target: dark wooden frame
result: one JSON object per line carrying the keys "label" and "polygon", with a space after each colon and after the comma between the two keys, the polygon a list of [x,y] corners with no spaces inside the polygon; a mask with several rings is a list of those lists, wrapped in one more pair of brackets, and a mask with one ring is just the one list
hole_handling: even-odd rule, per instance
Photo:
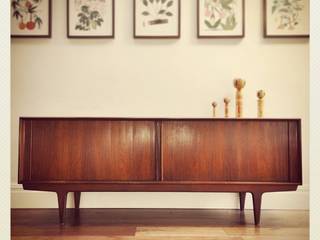
{"label": "dark wooden frame", "polygon": [[267,30],[267,0],[263,0],[263,26],[264,38],[309,38],[310,34],[305,34],[287,35],[268,35]]}
{"label": "dark wooden frame", "polygon": [[200,0],[197,0],[197,34],[198,38],[208,39],[213,38],[244,38],[245,36],[245,15],[246,11],[245,10],[245,0],[242,0],[242,7],[243,5],[242,12],[242,23],[243,21],[242,28],[242,34],[240,35],[219,35],[215,36],[207,35],[200,35]]}
{"label": "dark wooden frame", "polygon": [[100,39],[98,38],[107,39],[114,38],[115,36],[115,0],[111,0],[112,2],[112,34],[110,35],[91,35],[87,36],[85,35],[81,35],[73,36],[75,35],[70,35],[70,27],[69,20],[70,22],[69,3],[71,1],[67,0],[66,5],[67,3],[67,36],[68,38],[89,39]]}
{"label": "dark wooden frame", "polygon": [[[24,118],[20,118],[19,143],[19,160],[18,183],[23,185],[23,189],[30,190],[57,192],[59,207],[59,214],[60,224],[64,223],[67,195],[70,191],[75,194],[75,209],[79,210],[81,192],[167,192],[235,192],[239,194],[240,211],[244,211],[246,193],[251,193],[253,198],[254,216],[255,224],[259,225],[260,219],[262,195],[267,192],[290,191],[295,191],[299,185],[302,185],[301,123],[301,119],[238,119],[186,118],[182,119],[176,118],[34,118]],[[162,138],[161,134],[163,121],[182,121],[240,121],[263,121],[267,122],[278,121],[283,121],[288,123],[288,148],[289,150],[292,145],[293,152],[288,150],[288,177],[286,181],[234,181],[187,181],[167,180],[163,178],[163,163],[160,155],[162,154],[161,145]],[[86,180],[31,180],[31,161],[32,141],[29,140],[32,138],[33,120],[61,120],[65,119],[74,120],[84,120],[89,121],[93,120],[132,121],[152,121],[155,125],[155,180],[137,180],[133,181],[129,180],[96,180],[92,181]]]}
{"label": "dark wooden frame", "polygon": [[[48,34],[44,35],[17,35],[11,34],[11,38],[51,38],[52,34],[52,0],[48,0],[48,15],[49,13],[48,20]],[[11,18],[13,17],[11,16],[10,16]]]}
{"label": "dark wooden frame", "polygon": [[155,36],[143,35],[137,35],[136,32],[136,1],[138,0],[133,0],[133,34],[134,38],[139,39],[179,39],[181,35],[181,0],[177,0],[178,2],[178,31],[177,35],[167,36],[169,35],[159,35]]}

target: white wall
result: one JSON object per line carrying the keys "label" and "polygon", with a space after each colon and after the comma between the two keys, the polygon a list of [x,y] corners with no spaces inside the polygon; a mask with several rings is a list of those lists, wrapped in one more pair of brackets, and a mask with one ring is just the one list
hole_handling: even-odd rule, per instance
{"label": "white wall", "polygon": [[[226,96],[233,98],[234,92],[232,82],[234,77],[241,77],[247,79],[247,85],[244,91],[244,117],[256,117],[256,90],[263,88],[266,92],[266,117],[283,118],[287,117],[302,118],[303,124],[303,163],[304,185],[299,192],[266,194],[263,204],[263,208],[287,208],[308,209],[308,123],[309,45],[307,39],[263,39],[262,34],[262,0],[246,0],[246,37],[242,39],[214,39],[200,40],[196,38],[196,0],[182,0],[182,27],[181,40],[135,40],[132,36],[132,0],[116,0],[116,38],[112,40],[78,40],[66,38],[66,11],[65,1],[53,1],[53,39],[12,39],[12,207],[57,207],[56,199],[53,193],[24,192],[17,183],[18,121],[19,116],[74,116],[161,117],[211,117],[211,102],[216,99],[222,106],[222,98]],[[82,206],[91,207],[237,207],[235,194],[131,193],[90,193],[84,194]],[[218,112],[222,117],[222,107]]]}

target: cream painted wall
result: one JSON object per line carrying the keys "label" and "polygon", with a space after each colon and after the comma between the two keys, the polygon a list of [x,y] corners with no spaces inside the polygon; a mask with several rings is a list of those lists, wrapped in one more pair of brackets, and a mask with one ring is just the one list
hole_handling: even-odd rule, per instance
{"label": "cream painted wall", "polygon": [[[12,197],[12,207],[55,207],[57,203],[54,194],[22,191],[17,183],[18,149],[18,116],[92,116],[143,117],[211,117],[211,102],[215,100],[220,102],[219,115],[222,116],[222,98],[226,96],[233,98],[234,92],[232,81],[236,76],[247,79],[247,85],[244,91],[244,117],[256,117],[256,89],[266,89],[266,117],[283,118],[287,117],[302,118],[303,126],[303,163],[304,185],[299,192],[267,194],[263,204],[263,208],[308,208],[308,158],[308,124],[309,44],[307,39],[263,39],[262,34],[262,0],[246,0],[246,37],[242,39],[222,39],[200,40],[196,38],[196,0],[182,0],[182,27],[181,40],[135,40],[132,36],[132,0],[116,0],[116,38],[112,40],[78,40],[66,38],[66,18],[65,1],[53,1],[53,39],[12,39]],[[128,193],[92,193],[84,195],[83,207],[237,207],[237,202],[234,194]]]}

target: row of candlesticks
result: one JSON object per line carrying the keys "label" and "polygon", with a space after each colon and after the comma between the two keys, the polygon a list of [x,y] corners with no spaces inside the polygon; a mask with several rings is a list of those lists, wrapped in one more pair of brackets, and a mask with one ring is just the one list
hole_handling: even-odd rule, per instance
{"label": "row of candlesticks", "polygon": [[[235,99],[236,103],[236,112],[235,114],[237,118],[241,118],[243,114],[243,101],[242,90],[245,86],[246,85],[246,81],[242,79],[235,79],[233,83],[235,88],[236,88],[236,95]],[[262,89],[257,92],[257,114],[260,119],[264,116],[264,101],[265,93]],[[229,105],[231,100],[229,98],[225,98],[223,99],[224,105],[224,114],[227,119],[229,116]],[[218,104],[217,102],[212,102],[213,112],[213,117],[216,117],[216,111]]]}

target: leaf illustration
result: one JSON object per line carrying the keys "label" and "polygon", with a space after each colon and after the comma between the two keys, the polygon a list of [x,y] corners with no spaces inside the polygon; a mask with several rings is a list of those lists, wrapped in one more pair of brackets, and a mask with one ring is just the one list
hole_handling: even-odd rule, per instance
{"label": "leaf illustration", "polygon": [[153,4],[154,0],[149,0],[150,3]]}
{"label": "leaf illustration", "polygon": [[86,17],[87,16],[83,13],[79,13],[77,16],[80,18]]}
{"label": "leaf illustration", "polygon": [[211,23],[207,20],[204,21],[204,22],[208,28],[212,28],[212,27]]}
{"label": "leaf illustration", "polygon": [[165,13],[165,9],[164,11],[163,9],[159,11],[158,14],[164,14]]}
{"label": "leaf illustration", "polygon": [[278,6],[273,6],[272,9],[272,14],[276,11],[277,7]]}
{"label": "leaf illustration", "polygon": [[148,1],[147,0],[143,0],[143,4],[147,7],[148,5]]}
{"label": "leaf illustration", "polygon": [[92,11],[90,15],[90,19],[92,20],[98,17],[99,17],[99,12],[97,11]]}
{"label": "leaf illustration", "polygon": [[12,1],[12,5],[11,3],[12,8],[16,9],[19,5],[20,6],[19,2],[17,1]]}
{"label": "leaf illustration", "polygon": [[30,13],[35,13],[35,11],[37,7],[38,6],[34,6],[28,9],[29,14]]}
{"label": "leaf illustration", "polygon": [[84,5],[80,7],[81,11],[77,16],[78,18],[78,22],[75,27],[75,30],[84,31],[88,31],[92,29],[97,29],[97,28],[102,26],[102,24],[104,21],[100,14],[98,10],[91,10],[89,6],[88,5]]}
{"label": "leaf illustration", "polygon": [[13,18],[14,16],[17,20],[21,17],[22,17],[21,13],[17,10],[16,9],[13,13]]}
{"label": "leaf illustration", "polygon": [[143,11],[145,12],[142,12],[142,15],[147,16],[151,14],[147,11]]}
{"label": "leaf illustration", "polygon": [[40,17],[37,16],[35,19],[35,23],[37,24],[39,29],[41,28],[41,24],[43,23]]}
{"label": "leaf illustration", "polygon": [[85,5],[81,7],[82,12],[90,14],[89,13],[89,6]]}
{"label": "leaf illustration", "polygon": [[289,13],[288,12],[290,11],[287,9],[283,9],[285,8],[279,10],[279,12]]}
{"label": "leaf illustration", "polygon": [[169,1],[167,4],[167,8],[171,7],[173,5],[173,1]]}
{"label": "leaf illustration", "polygon": [[161,3],[163,4],[168,0],[161,0]]}
{"label": "leaf illustration", "polygon": [[206,24],[208,28],[215,29],[221,24],[221,19],[220,19],[212,25],[208,20],[205,20],[205,24]]}
{"label": "leaf illustration", "polygon": [[292,4],[288,1],[290,0],[284,0],[284,4],[282,5],[286,6],[290,6]]}
{"label": "leaf illustration", "polygon": [[221,19],[219,19],[212,27],[212,28],[216,28],[220,25],[221,21]]}
{"label": "leaf illustration", "polygon": [[229,11],[233,9],[228,5],[221,5],[222,7],[223,8]]}
{"label": "leaf illustration", "polygon": [[221,4],[229,5],[229,4],[233,2],[233,0],[220,0]]}
{"label": "leaf illustration", "polygon": [[159,3],[160,1],[161,0],[156,0],[156,3]]}
{"label": "leaf illustration", "polygon": [[231,16],[227,18],[226,24],[221,23],[221,25],[223,28],[223,30],[232,30],[236,27],[236,23],[237,24],[234,16]]}
{"label": "leaf illustration", "polygon": [[169,16],[173,16],[173,15],[171,12],[167,12],[166,15]]}
{"label": "leaf illustration", "polygon": [[223,8],[227,10],[232,10],[232,9],[229,5],[234,1],[232,0],[220,0],[221,2],[222,9]]}

